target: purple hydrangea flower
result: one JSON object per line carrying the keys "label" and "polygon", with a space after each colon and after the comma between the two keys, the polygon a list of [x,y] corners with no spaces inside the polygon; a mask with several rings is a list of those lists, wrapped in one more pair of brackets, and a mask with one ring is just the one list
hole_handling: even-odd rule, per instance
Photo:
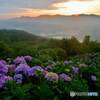
{"label": "purple hydrangea flower", "polygon": [[40,71],[43,72],[45,70],[39,66],[35,66],[33,67],[28,70],[28,74],[29,76],[33,76],[36,75],[36,71]]}
{"label": "purple hydrangea flower", "polygon": [[50,81],[54,81],[55,82],[56,81],[57,82],[59,78],[58,75],[58,74],[52,72],[48,72],[45,76],[46,79]]}
{"label": "purple hydrangea flower", "polygon": [[28,70],[31,68],[26,64],[21,64],[17,66],[15,70],[16,75],[17,74],[21,73],[27,75],[28,74]]}
{"label": "purple hydrangea flower", "polygon": [[13,72],[15,70],[16,66],[17,65],[12,64],[11,65],[7,65],[8,69],[9,72]]}
{"label": "purple hydrangea flower", "polygon": [[0,62],[0,74],[7,74],[8,70],[8,68],[4,63]]}
{"label": "purple hydrangea flower", "polygon": [[32,61],[32,57],[30,56],[24,56],[24,59],[27,61]]}
{"label": "purple hydrangea flower", "polygon": [[0,60],[0,62],[4,64],[5,65],[7,65],[7,62],[4,60]]}
{"label": "purple hydrangea flower", "polygon": [[4,77],[6,81],[11,80],[12,80],[14,79],[10,76],[4,76]]}
{"label": "purple hydrangea flower", "polygon": [[4,88],[3,87],[5,83],[5,80],[1,78],[0,79],[0,88]]}
{"label": "purple hydrangea flower", "polygon": [[96,76],[94,75],[92,75],[91,78],[92,81],[96,81]]}
{"label": "purple hydrangea flower", "polygon": [[46,67],[45,66],[45,70],[50,70],[54,68],[54,67],[58,64],[54,63],[52,64],[51,64]]}
{"label": "purple hydrangea flower", "polygon": [[70,76],[63,73],[59,75],[59,78],[62,80],[67,81],[71,81],[72,79]]}
{"label": "purple hydrangea flower", "polygon": [[12,80],[12,77],[3,75],[3,76],[0,77],[0,88],[3,88],[5,84],[8,80]]}
{"label": "purple hydrangea flower", "polygon": [[22,74],[16,74],[15,76],[14,74],[14,80],[17,82],[15,83],[21,84],[23,79],[23,78]]}
{"label": "purple hydrangea flower", "polygon": [[26,62],[23,56],[19,57],[19,55],[14,61],[15,64],[21,64],[26,63]]}
{"label": "purple hydrangea flower", "polygon": [[79,72],[79,68],[77,67],[72,67],[72,71],[76,74],[80,73]]}
{"label": "purple hydrangea flower", "polygon": [[49,65],[44,69],[47,70],[51,70],[53,67],[50,65]]}
{"label": "purple hydrangea flower", "polygon": [[35,66],[33,67],[32,68],[32,69],[40,71],[44,71],[42,67],[40,66]]}
{"label": "purple hydrangea flower", "polygon": [[50,65],[52,66],[53,67],[54,67],[58,64],[54,63]]}
{"label": "purple hydrangea flower", "polygon": [[68,65],[66,64],[69,64],[69,61],[65,60],[64,63],[64,64]]}
{"label": "purple hydrangea flower", "polygon": [[80,64],[79,67],[87,67],[87,65],[85,64]]}
{"label": "purple hydrangea flower", "polygon": [[31,67],[28,71],[28,76],[34,76],[35,74],[35,70],[32,68]]}

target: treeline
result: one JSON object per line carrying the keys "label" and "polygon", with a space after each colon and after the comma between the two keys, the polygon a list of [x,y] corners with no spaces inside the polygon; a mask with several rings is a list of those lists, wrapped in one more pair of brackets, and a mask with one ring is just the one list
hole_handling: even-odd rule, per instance
{"label": "treeline", "polygon": [[66,38],[61,40],[55,39],[48,39],[41,37],[35,36],[26,32],[22,31],[14,30],[0,30],[0,56],[1,58],[5,58],[14,57],[20,55],[32,55],[32,56],[43,60],[46,59],[51,59],[55,60],[62,59],[66,59],[66,57],[78,55],[81,55],[89,53],[93,53],[100,52],[100,42],[91,40],[90,38],[92,37],[86,35],[81,43],[76,37],[71,37],[70,39]]}

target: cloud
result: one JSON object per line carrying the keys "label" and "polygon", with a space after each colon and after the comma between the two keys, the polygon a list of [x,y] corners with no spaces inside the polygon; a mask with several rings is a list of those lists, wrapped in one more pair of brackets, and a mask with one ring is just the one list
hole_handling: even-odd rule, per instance
{"label": "cloud", "polygon": [[[70,8],[68,11],[67,7],[68,9],[67,5],[63,6],[64,5],[59,6],[59,4],[67,3],[73,1],[77,1],[84,2],[88,1],[89,2],[97,2],[95,6],[95,4],[89,8],[93,8],[93,12],[92,10],[89,12],[85,13],[85,14],[89,13],[87,14],[94,14],[99,13],[100,15],[100,0],[0,0],[0,16],[6,16],[6,17],[10,16],[8,17],[12,16],[10,17],[15,16],[13,17],[18,16],[26,15],[29,16],[34,16],[46,14],[52,15],[56,14],[67,15],[71,14]],[[82,5],[82,3],[80,4],[84,7],[83,11],[82,12],[83,14],[85,10],[84,9],[87,7],[84,3]],[[74,7],[72,7],[73,12],[75,12],[78,10],[76,9],[75,11]],[[78,6],[75,8],[80,8],[82,7],[78,7]]]}
{"label": "cloud", "polygon": [[[63,0],[9,0],[9,1],[8,0],[0,0],[0,7],[11,7],[12,9],[13,7],[22,7],[22,8],[47,8],[51,4],[55,2],[58,2],[58,1],[60,2],[63,1]],[[64,0],[64,1],[66,1]]]}
{"label": "cloud", "polygon": [[41,9],[47,9],[49,7],[51,7],[49,6],[55,3],[58,3],[70,1],[93,1],[91,0],[0,0],[0,8],[4,7],[13,8],[11,9],[16,8],[28,8]]}

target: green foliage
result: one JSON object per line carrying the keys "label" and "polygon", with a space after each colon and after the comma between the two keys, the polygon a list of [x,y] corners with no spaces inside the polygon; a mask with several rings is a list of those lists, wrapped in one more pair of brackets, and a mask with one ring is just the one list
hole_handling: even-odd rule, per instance
{"label": "green foliage", "polygon": [[[61,40],[53,39],[48,39],[41,37],[30,34],[24,31],[14,30],[0,30],[0,57],[2,58],[11,57],[15,57],[19,55],[31,55],[35,57],[39,57],[40,59],[44,58],[44,56],[51,59],[51,58],[55,60],[64,59],[68,57],[68,56],[72,56],[85,54],[90,53],[95,53],[100,51],[100,43],[97,41],[92,41],[90,40],[90,36],[85,36],[83,40],[83,42],[78,41],[78,39],[74,37],[73,37],[69,39],[66,38]],[[6,56],[3,56],[4,55]]]}
{"label": "green foliage", "polygon": [[4,42],[0,41],[0,56],[3,58],[9,56],[11,54],[12,50],[9,46],[10,45],[5,44]]}
{"label": "green foliage", "polygon": [[65,51],[61,48],[50,48],[48,49],[40,50],[39,54],[42,55],[44,54],[52,57],[52,58],[58,60],[56,59],[61,59],[61,60],[66,58],[66,56],[67,56]]}
{"label": "green foliage", "polygon": [[[8,81],[6,85],[7,87],[6,88],[6,92],[4,92],[1,94],[2,96],[2,99],[5,100],[14,100],[12,99],[16,100],[14,99],[21,100],[29,100],[30,99],[29,94],[30,96],[29,92],[32,87],[32,84],[31,83],[23,85],[19,85],[17,84],[13,81]],[[4,96],[5,95],[7,96]],[[0,96],[0,97],[1,97],[1,96]]]}

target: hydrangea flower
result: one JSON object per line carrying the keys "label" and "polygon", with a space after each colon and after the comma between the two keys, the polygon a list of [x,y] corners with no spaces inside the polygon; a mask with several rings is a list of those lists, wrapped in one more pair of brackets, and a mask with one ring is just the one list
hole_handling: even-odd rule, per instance
{"label": "hydrangea flower", "polygon": [[0,74],[7,74],[8,70],[8,68],[4,63],[0,62]]}
{"label": "hydrangea flower", "polygon": [[26,63],[26,62],[23,56],[19,57],[19,55],[14,61],[15,64],[21,64]]}
{"label": "hydrangea flower", "polygon": [[21,64],[17,66],[15,70],[15,73],[18,74],[20,73],[23,74],[27,75],[28,74],[28,70],[31,68],[26,64]]}
{"label": "hydrangea flower", "polygon": [[79,72],[79,68],[77,67],[72,67],[72,71],[76,74],[80,73]]}
{"label": "hydrangea flower", "polygon": [[59,75],[59,78],[62,80],[67,81],[71,81],[72,79],[70,76],[63,73]]}
{"label": "hydrangea flower", "polygon": [[14,79],[10,76],[2,76],[4,77],[6,81],[11,80],[12,80]]}
{"label": "hydrangea flower", "polygon": [[45,70],[44,69],[43,74],[44,76],[49,72]]}
{"label": "hydrangea flower", "polygon": [[58,64],[54,63],[52,64],[51,64],[46,67],[45,66],[45,70],[50,70],[54,68],[54,67]]}
{"label": "hydrangea flower", "polygon": [[7,62],[4,60],[0,60],[0,62],[6,65],[7,65]]}
{"label": "hydrangea flower", "polygon": [[12,80],[12,77],[3,75],[3,76],[0,77],[0,88],[4,88],[3,87],[8,80]]}
{"label": "hydrangea flower", "polygon": [[87,67],[87,65],[85,64],[80,64],[79,67]]}
{"label": "hydrangea flower", "polygon": [[68,65],[66,64],[69,64],[69,61],[65,60],[64,63],[64,64]]}
{"label": "hydrangea flower", "polygon": [[50,65],[49,65],[44,69],[47,70],[51,70],[53,67]]}
{"label": "hydrangea flower", "polygon": [[30,76],[32,76],[36,75],[36,71],[44,72],[43,71],[45,70],[39,66],[35,66],[33,67],[28,70],[28,75]]}
{"label": "hydrangea flower", "polygon": [[0,78],[0,88],[4,88],[3,87],[5,83],[5,80]]}
{"label": "hydrangea flower", "polygon": [[48,72],[45,76],[46,79],[50,81],[58,81],[59,77],[58,78],[58,74],[52,72]]}
{"label": "hydrangea flower", "polygon": [[31,67],[28,71],[28,76],[34,76],[35,74],[35,70],[32,68]]}
{"label": "hydrangea flower", "polygon": [[27,61],[32,61],[32,57],[28,55],[29,56],[24,56],[24,59]]}
{"label": "hydrangea flower", "polygon": [[94,75],[92,75],[91,78],[92,81],[96,81],[96,76]]}
{"label": "hydrangea flower", "polygon": [[15,83],[21,84],[23,79],[23,78],[22,74],[16,74],[15,76],[14,74],[14,80],[17,82]]}
{"label": "hydrangea flower", "polygon": [[40,66],[36,66],[32,67],[34,70],[43,71],[43,68]]}
{"label": "hydrangea flower", "polygon": [[54,63],[50,65],[53,67],[55,67],[57,64],[54,62]]}
{"label": "hydrangea flower", "polygon": [[10,65],[5,65],[9,68],[8,69],[9,72],[13,72],[15,70],[16,66],[17,65],[12,64]]}

